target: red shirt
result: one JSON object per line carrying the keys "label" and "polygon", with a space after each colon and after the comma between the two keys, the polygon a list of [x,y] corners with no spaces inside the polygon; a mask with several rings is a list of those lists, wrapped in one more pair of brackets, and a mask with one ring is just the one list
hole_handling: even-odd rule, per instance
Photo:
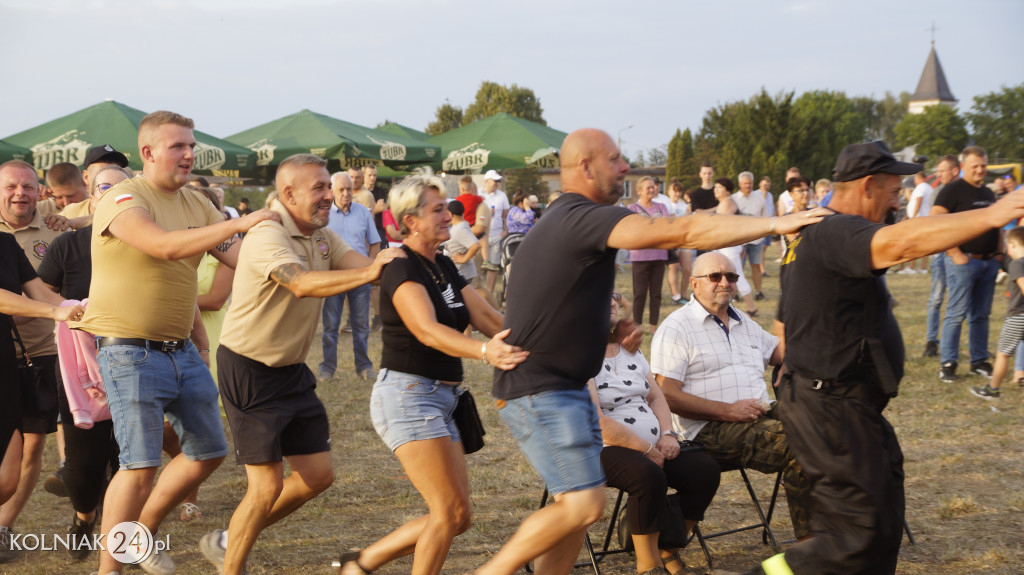
{"label": "red shirt", "polygon": [[478,206],[483,200],[482,196],[465,193],[460,195],[456,198],[464,207],[465,212],[463,217],[467,223],[471,226],[475,225],[475,219]]}

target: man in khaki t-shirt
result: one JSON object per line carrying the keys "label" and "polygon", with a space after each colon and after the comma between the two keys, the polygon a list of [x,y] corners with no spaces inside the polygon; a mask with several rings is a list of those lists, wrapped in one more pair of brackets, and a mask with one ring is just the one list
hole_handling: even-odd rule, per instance
{"label": "man in khaki t-shirt", "polygon": [[[201,551],[223,574],[243,573],[247,556],[270,515],[270,510],[295,510],[331,485],[333,476],[326,411],[315,393],[316,379],[305,363],[317,327],[323,299],[379,279],[383,265],[395,257],[405,257],[399,248],[383,250],[372,260],[349,247],[336,233],[326,227],[334,199],[325,159],[300,153],[288,158],[278,166],[276,184],[280,202],[274,207],[282,222],[265,222],[249,230],[242,248],[233,284],[232,304],[226,316],[217,355],[218,375],[224,407],[234,439],[238,463],[246,465],[248,492],[234,513],[227,533],[217,530],[205,535],[200,544]],[[257,503],[259,493],[278,493],[278,498],[265,507]],[[284,479],[282,459],[287,459],[292,473]]]}
{"label": "man in khaki t-shirt", "polygon": [[[35,170],[31,165],[20,161],[11,161],[0,165],[0,231],[13,234],[34,268],[38,267],[52,240],[61,233],[48,228],[37,208],[39,183]],[[23,447],[20,477],[16,493],[0,507],[0,545],[4,542],[7,534],[27,502],[37,482],[41,469],[46,435],[57,431],[57,410],[43,414],[26,414],[22,419]],[[18,331],[34,364],[43,368],[44,382],[56,393],[56,366],[57,352],[54,336],[54,320],[36,317],[18,326]],[[0,548],[0,563],[14,558],[11,547]],[[48,303],[59,305],[63,298],[54,293],[48,293],[52,298]],[[10,330],[10,325],[0,328]],[[20,357],[22,351],[16,347]]]}
{"label": "man in khaki t-shirt", "polygon": [[[220,419],[216,387],[208,370],[208,345],[196,305],[197,265],[206,251],[233,268],[240,245],[235,235],[266,219],[279,219],[267,209],[227,222],[206,198],[183,188],[191,173],[195,143],[192,120],[164,110],[147,115],[140,123],[138,140],[144,175],[119,184],[100,199],[95,210],[91,245],[93,270],[89,305],[83,320],[70,326],[95,334],[98,338],[98,362],[108,397],[114,431],[120,450],[120,469],[108,485],[104,507],[102,532],[111,542],[110,530],[119,523],[137,521],[155,533],[168,512],[215,470],[228,451]],[[155,490],[153,484],[161,459],[164,415],[181,440],[182,452],[168,463]],[[138,564],[149,573],[173,573],[173,562],[167,553],[155,551]],[[121,572],[122,561],[133,561],[139,557],[112,555],[101,552],[99,573]]]}

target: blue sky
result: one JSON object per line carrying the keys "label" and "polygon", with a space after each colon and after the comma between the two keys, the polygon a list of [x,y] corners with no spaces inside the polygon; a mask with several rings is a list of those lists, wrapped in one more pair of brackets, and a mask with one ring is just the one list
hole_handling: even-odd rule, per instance
{"label": "blue sky", "polygon": [[445,99],[465,107],[483,80],[529,87],[540,97],[549,125],[565,131],[592,125],[621,136],[627,154],[666,143],[677,127],[698,130],[704,111],[719,104],[749,97],[763,87],[769,91],[829,89],[860,96],[914,90],[929,50],[934,19],[938,54],[961,110],[970,108],[973,96],[1024,82],[1024,36],[1009,23],[1024,21],[1024,3],[1018,0],[932,1],[681,1],[533,0],[474,2],[462,0],[0,0],[4,115],[0,115],[0,138],[110,98],[143,110],[170,109],[195,118],[199,130],[223,137],[305,108],[371,127],[386,118],[422,130]]}

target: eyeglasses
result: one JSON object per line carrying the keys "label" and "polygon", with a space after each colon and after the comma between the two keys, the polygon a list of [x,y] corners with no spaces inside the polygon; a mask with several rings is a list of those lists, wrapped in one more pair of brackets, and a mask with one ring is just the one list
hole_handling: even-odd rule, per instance
{"label": "eyeglasses", "polygon": [[612,295],[612,299],[615,301],[621,301],[622,297],[622,294],[618,292],[613,292]]}
{"label": "eyeglasses", "polygon": [[96,190],[100,192],[105,192],[109,190],[110,188],[114,187],[114,184],[99,184],[96,186]]}
{"label": "eyeglasses", "polygon": [[736,283],[740,276],[736,273],[729,272],[725,273],[719,272],[715,272],[699,276],[692,276],[695,278],[708,278],[713,283],[719,283],[723,277],[730,283]]}

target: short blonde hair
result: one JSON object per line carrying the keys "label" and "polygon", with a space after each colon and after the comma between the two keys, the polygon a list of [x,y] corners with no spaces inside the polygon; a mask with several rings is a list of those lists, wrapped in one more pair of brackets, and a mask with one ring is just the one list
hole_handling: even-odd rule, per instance
{"label": "short blonde hair", "polygon": [[445,187],[441,179],[431,174],[407,176],[392,188],[388,197],[388,204],[402,234],[407,235],[410,231],[404,221],[404,217],[411,214],[419,216],[424,203],[424,195],[427,190],[433,189],[443,196]]}

